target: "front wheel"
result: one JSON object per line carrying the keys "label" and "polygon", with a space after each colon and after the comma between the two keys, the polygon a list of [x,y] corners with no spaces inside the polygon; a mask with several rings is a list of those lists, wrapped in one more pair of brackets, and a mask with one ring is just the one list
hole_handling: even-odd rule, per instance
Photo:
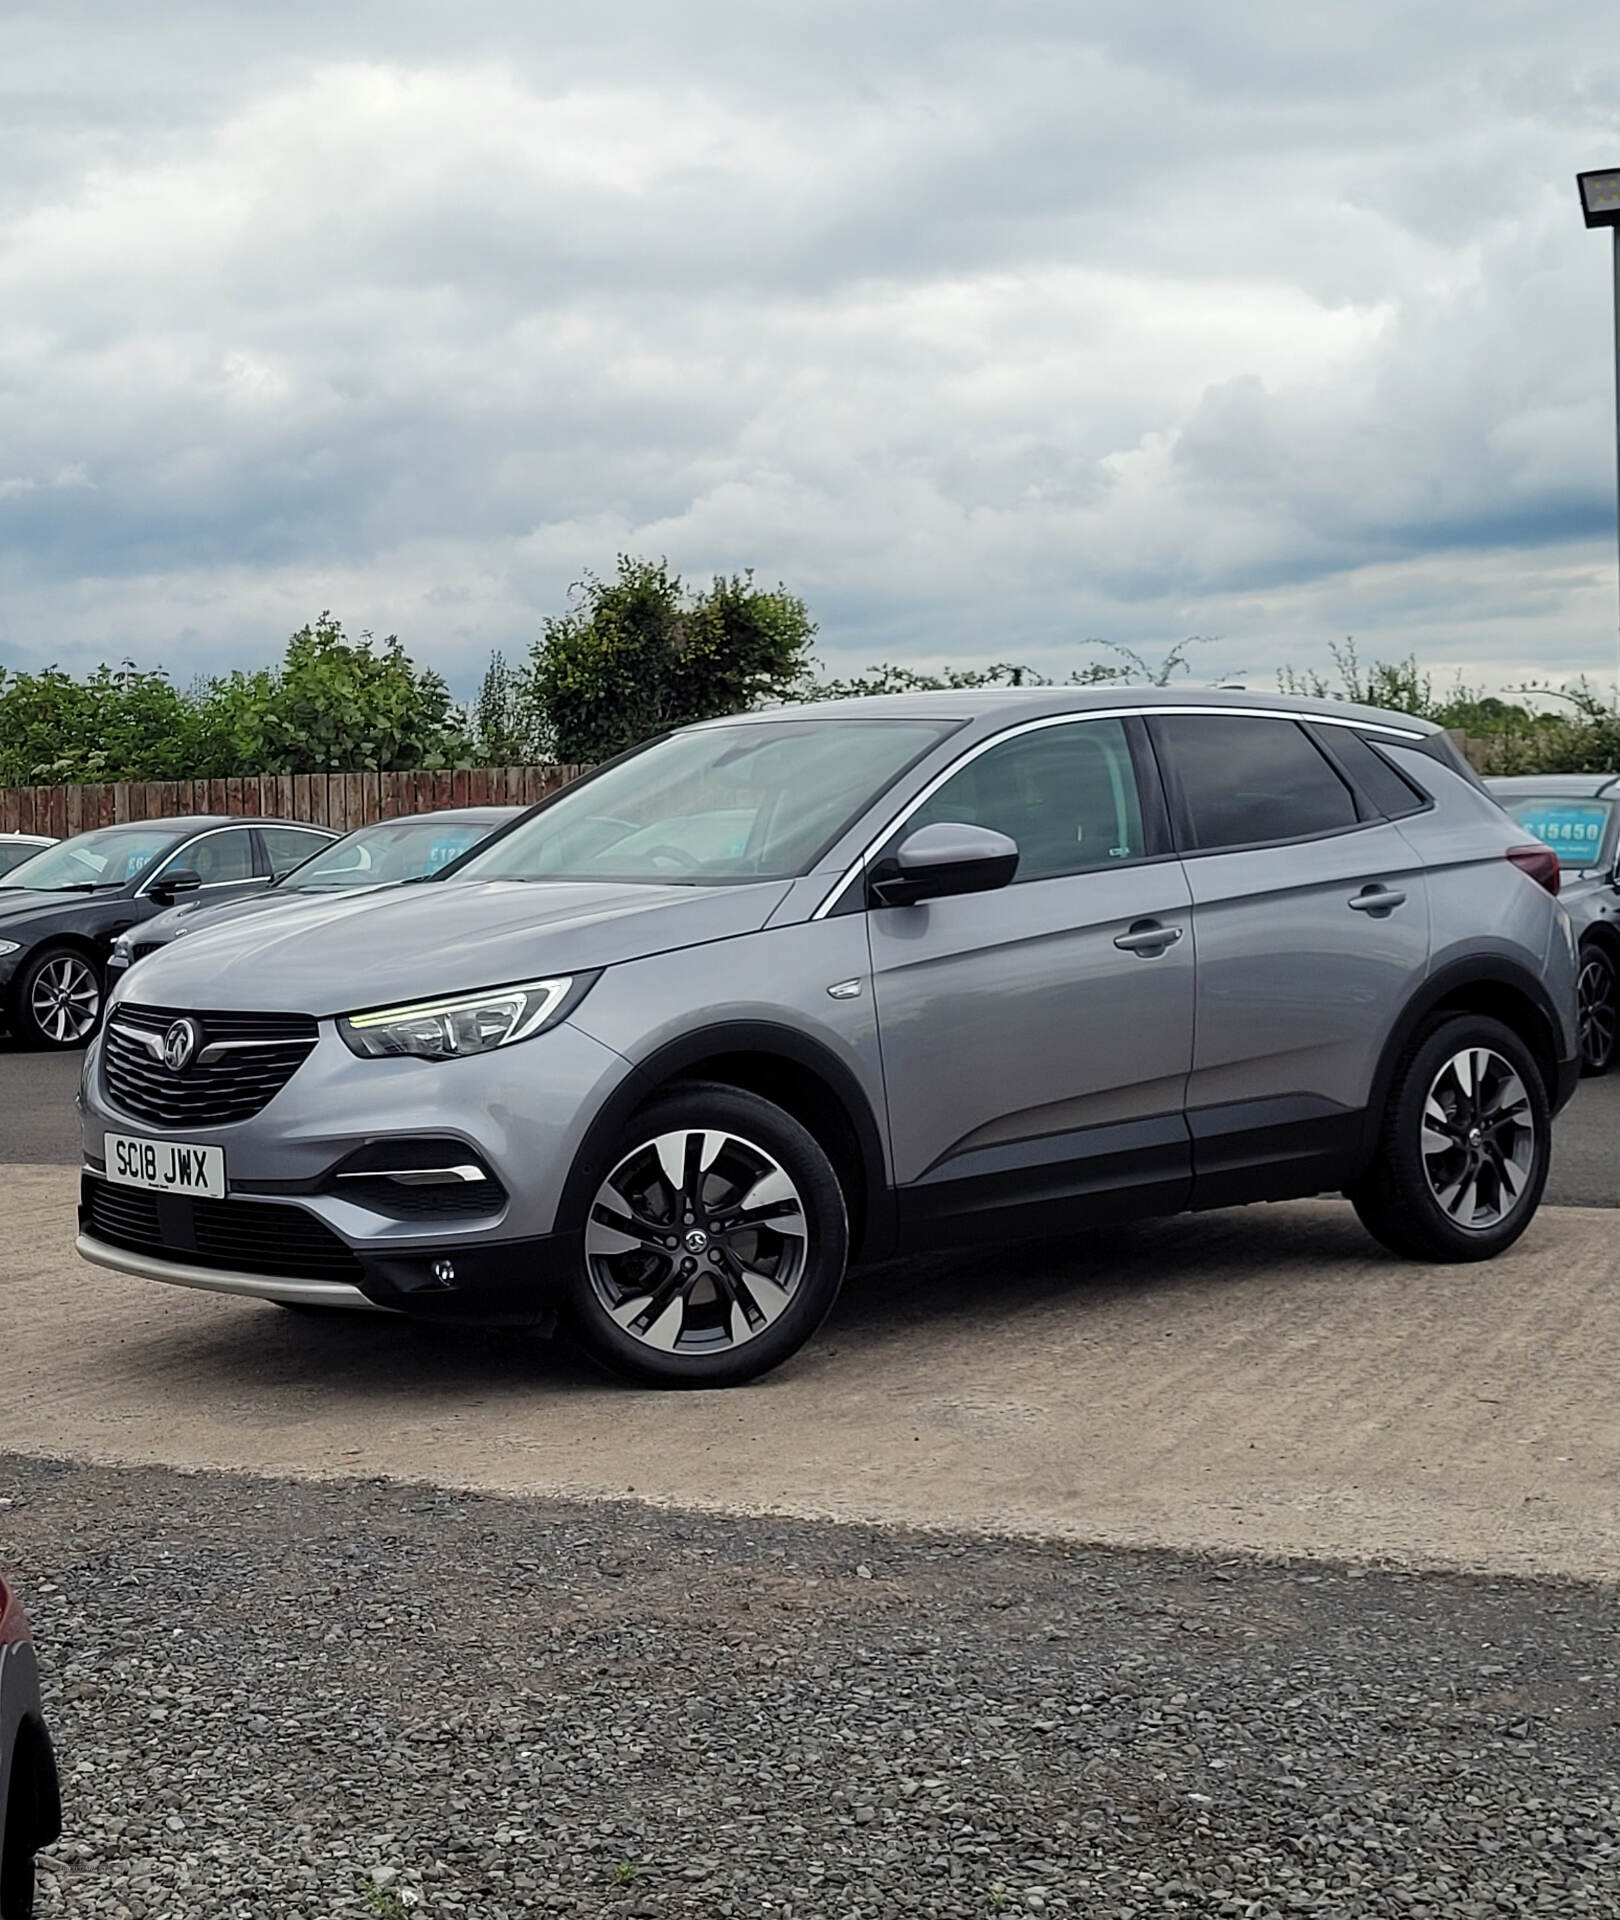
{"label": "front wheel", "polygon": [[618,1372],[661,1387],[717,1387],[741,1384],[778,1365],[810,1338],[830,1310],[841,1286],[848,1252],[847,1209],[837,1175],[818,1141],[790,1115],[761,1097],[724,1085],[694,1084],[661,1096],[632,1119],[600,1177],[584,1230],[582,1263],[571,1284],[566,1314],[571,1329],[587,1351]]}
{"label": "front wheel", "polygon": [[1589,943],[1581,948],[1579,978],[1579,1032],[1583,1075],[1594,1076],[1605,1074],[1613,1063],[1620,1024],[1620,980],[1615,963],[1604,947]]}
{"label": "front wheel", "polygon": [[23,1046],[61,1051],[84,1047],[94,1035],[103,1011],[103,988],[100,973],[93,960],[75,948],[60,946],[44,948],[20,969],[12,994],[11,1023],[14,1038]]}
{"label": "front wheel", "polygon": [[1350,1197],[1363,1224],[1389,1250],[1418,1259],[1457,1262],[1491,1258],[1515,1242],[1532,1220],[1545,1185],[1550,1161],[1550,1109],[1543,1078],[1528,1047],[1504,1024],[1484,1016],[1462,1015],[1442,1020],[1414,1045],[1398,1072],[1386,1106],[1379,1146],[1371,1166]]}

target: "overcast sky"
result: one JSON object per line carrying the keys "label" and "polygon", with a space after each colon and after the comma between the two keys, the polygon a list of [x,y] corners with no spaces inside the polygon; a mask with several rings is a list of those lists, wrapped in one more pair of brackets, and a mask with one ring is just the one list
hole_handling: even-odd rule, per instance
{"label": "overcast sky", "polygon": [[1582,229],[1572,174],[1620,160],[1620,56],[1611,4],[1118,0],[460,0],[460,4],[59,0],[0,12],[0,662],[81,666],[127,654],[176,674],[261,661],[324,606],[355,629],[391,630],[468,692],[493,647],[520,654],[584,569],[610,571],[619,550],[665,556],[690,577],[748,567],[809,599],[829,667],[1015,658],[1060,674],[1095,657],[1092,635],[1158,653],[1184,633],[1218,634],[1198,673],[1264,682],[1279,664],[1322,665],[1334,637],[1501,684],[1531,673],[1613,675],[1617,613],[1608,236]]}

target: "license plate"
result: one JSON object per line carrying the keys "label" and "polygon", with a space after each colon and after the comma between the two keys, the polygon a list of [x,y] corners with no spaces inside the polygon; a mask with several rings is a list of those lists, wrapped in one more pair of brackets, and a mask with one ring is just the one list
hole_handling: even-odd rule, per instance
{"label": "license plate", "polygon": [[224,1151],[220,1147],[172,1142],[159,1142],[109,1133],[105,1137],[106,1174],[110,1182],[149,1190],[221,1198],[225,1195]]}

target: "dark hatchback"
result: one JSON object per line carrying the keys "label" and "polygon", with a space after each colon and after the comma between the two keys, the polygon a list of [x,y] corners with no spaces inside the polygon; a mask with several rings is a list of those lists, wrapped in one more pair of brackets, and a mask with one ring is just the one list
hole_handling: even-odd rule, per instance
{"label": "dark hatchback", "polygon": [[325,828],[266,818],[191,816],[116,825],[92,830],[47,848],[17,867],[0,882],[0,1003],[13,1039],[26,1046],[63,1050],[85,1046],[99,1027],[105,999],[105,968],[111,944],[119,934],[187,897],[223,901],[263,887],[336,837]]}

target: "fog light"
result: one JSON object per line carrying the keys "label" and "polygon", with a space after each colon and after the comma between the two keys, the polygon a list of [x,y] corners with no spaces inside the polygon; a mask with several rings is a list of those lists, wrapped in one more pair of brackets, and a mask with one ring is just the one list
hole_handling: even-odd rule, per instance
{"label": "fog light", "polygon": [[441,1259],[434,1262],[432,1270],[434,1279],[440,1284],[446,1286],[454,1285],[456,1277],[454,1263],[448,1259]]}

